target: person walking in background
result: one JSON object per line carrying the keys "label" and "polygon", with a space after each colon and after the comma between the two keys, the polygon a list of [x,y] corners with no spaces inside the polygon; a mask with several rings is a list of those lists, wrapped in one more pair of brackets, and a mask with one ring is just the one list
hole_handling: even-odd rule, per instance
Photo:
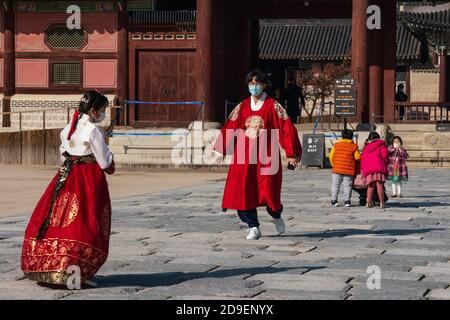
{"label": "person walking in background", "polygon": [[[404,91],[404,86],[403,84],[399,84],[397,87],[397,91],[395,95],[395,101],[398,102],[407,102],[409,98],[408,96]],[[404,106],[400,106],[399,111],[399,116],[400,120],[404,120],[405,110]]]}
{"label": "person walking in background", "polygon": [[353,138],[353,130],[342,130],[341,137],[342,137],[339,141],[335,143],[330,153],[329,158],[331,164],[333,168],[332,173],[332,194],[331,205],[339,207],[338,196],[341,185],[344,184],[344,199],[345,207],[351,207],[351,202],[352,188],[354,177],[356,173],[356,162],[360,160],[360,155],[357,144],[354,143]]}
{"label": "person walking in background", "polygon": [[395,136],[393,140],[393,145],[389,147],[389,167],[388,165],[389,179],[392,183],[392,197],[395,198],[397,197],[402,198],[402,182],[408,180],[408,169],[405,161],[409,158],[408,152],[403,148],[403,144],[402,140],[399,136]]}
{"label": "person walking in background", "polygon": [[287,112],[289,117],[294,124],[298,123],[297,118],[300,117],[301,119],[301,109],[305,104],[305,100],[301,89],[296,83],[296,79],[290,79],[287,87],[285,91],[285,95],[287,107]]}
{"label": "person walking in background", "polygon": [[361,158],[361,170],[368,186],[367,195],[367,207],[373,207],[373,195],[375,188],[377,191],[380,202],[380,208],[385,208],[384,187],[388,174],[389,155],[386,142],[380,138],[379,134],[375,132],[371,132],[368,139],[369,141],[362,153]]}

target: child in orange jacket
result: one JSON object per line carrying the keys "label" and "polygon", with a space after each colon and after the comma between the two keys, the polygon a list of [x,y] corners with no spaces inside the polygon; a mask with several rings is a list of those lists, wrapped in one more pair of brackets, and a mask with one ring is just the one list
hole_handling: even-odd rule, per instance
{"label": "child in orange jacket", "polygon": [[351,207],[351,200],[353,180],[356,173],[356,162],[361,158],[358,146],[353,141],[353,131],[346,129],[341,132],[342,139],[335,143],[330,153],[329,158],[331,164],[333,168],[332,179],[332,194],[331,205],[336,207],[339,206],[338,200],[338,196],[341,185],[343,184],[344,186],[345,207]]}

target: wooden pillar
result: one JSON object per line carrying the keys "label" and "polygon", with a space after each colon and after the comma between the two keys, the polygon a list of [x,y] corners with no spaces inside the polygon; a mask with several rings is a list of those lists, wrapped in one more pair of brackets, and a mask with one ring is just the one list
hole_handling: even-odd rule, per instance
{"label": "wooden pillar", "polygon": [[238,26],[239,40],[239,50],[241,50],[241,54],[240,58],[241,60],[239,64],[241,71],[237,79],[239,84],[240,89],[239,91],[243,97],[248,97],[249,95],[248,89],[246,85],[241,83],[242,79],[245,79],[246,74],[252,69],[252,57],[251,53],[252,37],[251,21],[256,18],[251,14],[252,5],[246,0],[244,5],[236,7],[243,10],[240,14],[240,21]]}
{"label": "wooden pillar", "polygon": [[382,0],[382,29],[384,48],[384,54],[383,59],[384,65],[383,78],[384,86],[383,90],[384,102],[383,100],[384,108],[384,123],[393,123],[395,116],[394,106],[395,98],[396,70],[396,37],[397,29],[396,8],[396,1],[386,0]]}
{"label": "wooden pillar", "polygon": [[252,19],[250,22],[250,26],[251,48],[250,47],[251,54],[251,69],[254,69],[259,67],[259,31],[260,33],[259,24],[259,20],[257,19]]}
{"label": "wooden pillar", "polygon": [[[128,82],[129,78],[129,64],[128,41],[129,37],[128,30],[128,24],[129,22],[127,8],[127,0],[123,0],[122,5],[118,12],[118,53],[117,58],[118,62],[117,79],[117,91],[118,105],[123,105],[125,99],[129,99],[129,86]],[[124,112],[121,113],[120,121],[121,125],[125,123],[125,116]]]}
{"label": "wooden pillar", "polygon": [[[378,123],[383,122],[383,50],[383,28],[381,29],[377,29],[369,30],[368,33],[370,45],[369,56],[369,83],[368,87],[369,91],[369,123]],[[370,3],[381,7],[381,0],[374,0]]]}
{"label": "wooden pillar", "polygon": [[[7,7],[4,13],[4,50],[3,57],[4,61],[3,66],[3,77],[4,81],[3,94],[3,112],[11,112],[11,98],[15,93],[15,13],[13,9],[14,2],[10,0],[6,1]],[[11,127],[10,116],[8,115],[3,115],[2,120],[2,127]]]}
{"label": "wooden pillar", "polygon": [[249,95],[248,90],[244,82],[245,77],[252,67],[250,62],[251,58],[250,48],[251,44],[250,23],[247,6],[247,2],[238,2],[230,0],[230,9],[231,13],[228,21],[229,27],[229,37],[228,42],[230,46],[229,75],[228,83],[230,87],[230,99],[235,102],[241,100]]}
{"label": "wooden pillar", "polygon": [[213,97],[212,56],[212,31],[213,25],[212,21],[213,9],[213,0],[197,0],[197,25],[196,29],[197,49],[196,53],[197,59],[196,58],[197,66],[196,64],[197,94],[198,100],[205,102],[205,121],[215,121],[215,108],[213,105]]}
{"label": "wooden pillar", "polygon": [[439,102],[450,102],[450,63],[448,55],[447,57],[447,52],[444,50],[443,54],[439,56],[439,68],[440,72],[439,79]]}
{"label": "wooden pillar", "polygon": [[367,123],[369,119],[368,116],[368,37],[366,21],[367,19],[367,14],[368,0],[353,0],[352,9],[352,77],[356,79],[357,87],[357,121],[360,122]]}

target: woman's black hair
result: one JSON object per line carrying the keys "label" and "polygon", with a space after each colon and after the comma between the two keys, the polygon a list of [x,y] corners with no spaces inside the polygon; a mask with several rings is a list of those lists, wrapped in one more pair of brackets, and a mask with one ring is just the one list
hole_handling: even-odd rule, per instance
{"label": "woman's black hair", "polygon": [[96,110],[98,110],[106,106],[109,102],[107,98],[102,94],[95,90],[92,90],[85,93],[82,98],[79,105],[79,109],[81,113],[87,114],[90,109],[93,108]]}
{"label": "woman's black hair", "polygon": [[394,136],[392,139],[392,144],[396,138],[397,139],[399,140],[401,145],[403,145],[403,142],[400,136]]}
{"label": "woman's black hair", "polygon": [[95,90],[93,90],[85,93],[81,99],[78,110],[76,110],[72,118],[70,128],[67,136],[67,140],[70,140],[77,127],[78,122],[82,115],[83,114],[88,114],[89,110],[93,108],[93,109],[97,111],[106,106],[109,102],[107,98],[102,94]]}
{"label": "woman's black hair", "polygon": [[254,78],[257,82],[268,85],[270,82],[270,81],[266,74],[262,71],[258,69],[255,69],[248,73],[245,80],[247,84],[252,82]]}
{"label": "woman's black hair", "polygon": [[369,135],[368,140],[370,141],[382,138],[380,136],[377,132],[371,132]]}

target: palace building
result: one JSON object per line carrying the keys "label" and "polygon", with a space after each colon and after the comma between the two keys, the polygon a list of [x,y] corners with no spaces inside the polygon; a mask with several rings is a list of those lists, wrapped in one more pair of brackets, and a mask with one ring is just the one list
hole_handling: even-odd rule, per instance
{"label": "palace building", "polygon": [[[0,1],[0,52],[1,122],[3,127],[17,126],[17,116],[8,112],[62,108],[76,106],[81,95],[86,90],[97,89],[105,93],[114,105],[122,105],[125,100],[163,102],[201,101],[205,103],[204,120],[208,122],[224,122],[225,101],[239,101],[248,94],[243,78],[251,68],[258,67],[266,71],[273,70],[274,81],[284,84],[289,70],[308,68],[324,62],[350,60],[352,77],[356,80],[357,98],[357,122],[370,123],[375,121],[389,123],[409,121],[398,116],[395,94],[396,84],[403,82],[411,99],[400,107],[416,112],[420,109],[429,116],[413,121],[421,123],[434,120],[429,115],[450,102],[450,5],[436,1],[347,0],[218,0],[16,1]],[[134,127],[183,126],[195,120],[197,109],[191,105],[145,105],[129,104],[126,113],[121,113],[120,122]],[[76,4],[81,8],[81,29],[69,30],[66,25],[68,6]],[[381,7],[381,29],[370,30],[366,27],[369,4]],[[38,126],[40,113],[22,116],[21,125],[30,127]],[[53,125],[66,121],[67,117],[63,112],[53,118]],[[435,87],[435,95],[422,95],[422,91],[428,93]],[[432,88],[422,87],[427,83],[436,83]]]}

